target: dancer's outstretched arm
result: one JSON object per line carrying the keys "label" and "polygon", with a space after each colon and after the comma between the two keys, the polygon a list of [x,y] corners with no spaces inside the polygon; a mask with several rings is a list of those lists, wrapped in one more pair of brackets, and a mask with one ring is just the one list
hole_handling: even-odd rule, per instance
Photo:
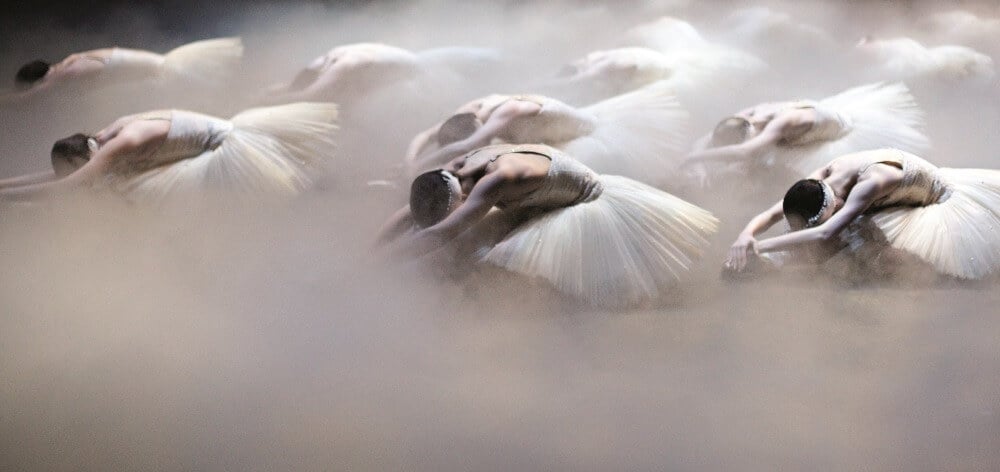
{"label": "dancer's outstretched arm", "polygon": [[31,200],[84,187],[91,185],[107,174],[113,161],[129,157],[147,151],[150,143],[143,136],[136,134],[121,135],[110,141],[96,152],[83,166],[68,176],[61,179],[4,189],[0,189],[0,200],[16,200],[20,201]]}
{"label": "dancer's outstretched arm", "polygon": [[758,242],[755,237],[783,219],[783,202],[779,201],[767,210],[752,218],[740,234],[729,250],[724,265],[726,269],[741,271],[746,267],[751,253],[758,254]]}
{"label": "dancer's outstretched arm", "polygon": [[776,251],[812,242],[827,241],[835,237],[855,218],[867,210],[876,199],[883,194],[887,183],[884,179],[864,179],[855,184],[851,190],[842,208],[826,221],[820,225],[760,241],[757,245],[758,252],[763,253]]}
{"label": "dancer's outstretched arm", "polygon": [[100,166],[93,163],[93,159],[71,175],[62,179],[24,185],[10,188],[0,189],[0,200],[17,201],[28,201],[33,200],[83,187],[93,182],[101,175]]}
{"label": "dancer's outstretched arm", "polygon": [[708,162],[726,162],[746,161],[760,158],[779,143],[785,134],[785,127],[784,122],[772,122],[758,135],[742,143],[738,144],[705,149],[690,154],[681,165],[682,170],[692,165]]}
{"label": "dancer's outstretched arm", "polygon": [[54,170],[49,170],[42,172],[36,173],[0,180],[0,190],[4,189],[48,182],[55,180],[56,176]]}
{"label": "dancer's outstretched arm", "polygon": [[404,159],[404,161],[408,164],[415,162],[418,158],[427,148],[432,140],[436,138],[442,123],[439,123],[416,135],[410,143],[406,152]]}
{"label": "dancer's outstretched arm", "polygon": [[406,205],[391,216],[383,225],[379,231],[376,240],[376,246],[383,246],[395,240],[408,229],[415,225],[409,205]]}

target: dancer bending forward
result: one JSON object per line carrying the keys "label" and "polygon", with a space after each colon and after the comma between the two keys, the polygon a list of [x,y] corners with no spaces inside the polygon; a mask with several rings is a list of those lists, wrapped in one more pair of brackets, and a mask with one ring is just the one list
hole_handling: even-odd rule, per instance
{"label": "dancer bending forward", "polygon": [[195,42],[177,48],[165,54],[160,54],[149,51],[114,47],[94,50],[73,54],[53,65],[39,59],[21,67],[15,77],[15,84],[20,91],[6,97],[10,99],[27,98],[37,93],[73,83],[91,83],[97,85],[109,85],[123,82],[155,79],[175,82],[188,85],[220,86],[233,74],[242,57],[243,47],[240,38],[222,38]]}
{"label": "dancer bending forward", "polygon": [[455,158],[496,141],[514,144],[546,144],[562,150],[598,172],[620,175],[654,184],[660,184],[676,164],[685,137],[687,114],[661,84],[622,95],[579,109],[552,98],[534,95],[492,95],[461,106],[452,117],[420,134],[411,143],[406,160],[410,168],[419,171],[440,167]]}
{"label": "dancer bending forward", "polygon": [[839,156],[859,151],[889,147],[915,152],[924,152],[929,146],[929,140],[922,134],[923,114],[905,85],[901,83],[888,84],[877,83],[856,87],[819,101],[805,100],[761,104],[742,111],[721,121],[712,133],[700,140],[697,151],[688,156],[684,168],[704,185],[709,175],[726,175],[726,169],[737,170],[741,177],[749,171],[784,168],[799,177]]}
{"label": "dancer bending forward", "polygon": [[92,136],[77,134],[57,142],[52,151],[53,172],[0,181],[0,198],[22,200],[83,186],[108,186],[133,199],[157,201],[178,194],[191,194],[203,190],[229,190],[259,193],[295,194],[309,186],[322,161],[331,156],[337,111],[334,104],[299,103],[282,106],[247,110],[227,120],[187,111],[163,110],[123,117]]}
{"label": "dancer bending forward", "polygon": [[708,243],[706,238],[716,231],[717,221],[710,213],[669,194],[624,177],[599,175],[561,151],[544,145],[501,145],[486,146],[450,163],[446,170],[431,171],[418,176],[412,184],[410,205],[393,216],[380,234],[380,242],[395,240],[394,253],[407,257],[418,257],[470,237],[476,242],[464,246],[476,248],[483,261],[527,276],[544,278],[562,292],[599,306],[629,306],[656,301],[683,276]]}
{"label": "dancer bending forward", "polygon": [[[812,243],[835,242],[859,243],[848,239],[849,235],[856,237],[864,231],[844,231],[856,224],[870,223],[878,228],[891,248],[908,253],[929,264],[939,273],[965,279],[981,279],[998,273],[1000,266],[1000,170],[939,168],[912,154],[892,148],[851,154],[836,159],[792,186],[782,201],[752,219],[732,246],[725,264],[725,270],[743,272],[754,255],[808,246]],[[792,232],[757,242],[756,236],[785,217]]]}

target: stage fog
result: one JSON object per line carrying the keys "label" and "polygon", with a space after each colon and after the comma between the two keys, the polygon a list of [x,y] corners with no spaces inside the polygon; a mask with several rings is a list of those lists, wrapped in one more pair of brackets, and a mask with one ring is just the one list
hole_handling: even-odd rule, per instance
{"label": "stage fog", "polygon": [[[471,99],[490,93],[560,93],[551,85],[563,66],[591,51],[629,45],[628,29],[666,15],[689,21],[707,41],[749,52],[769,65],[761,74],[707,85],[691,114],[691,141],[727,113],[767,100],[827,96],[870,79],[852,54],[860,38],[911,36],[930,46],[962,43],[1000,61],[1000,9],[991,2],[745,2],[668,0],[639,2],[475,2],[428,0],[343,6],[273,1],[238,5],[167,28],[163,15],[149,8],[113,7],[102,20],[53,21],[41,36],[35,23],[7,30],[0,76],[8,81],[23,62],[113,45],[161,51],[208,37],[241,36],[247,49],[240,82],[221,95],[156,97],[126,88],[0,110],[0,178],[46,169],[53,140],[78,132],[98,130],[120,115],[176,106],[226,117],[253,104],[261,87],[290,78],[311,59],[340,44],[379,41],[413,50],[459,46],[494,50],[487,62],[469,64],[473,78],[417,97],[385,90],[342,107],[336,156],[316,188],[297,199],[248,205],[226,199],[153,209],[109,195],[82,193],[36,205],[2,204],[0,216],[0,470],[997,470],[1000,466],[1000,321],[996,316],[1000,295],[993,282],[974,284],[927,279],[875,282],[842,275],[729,282],[718,276],[728,246],[749,218],[781,197],[786,185],[736,197],[719,191],[685,195],[722,220],[710,249],[670,302],[655,308],[607,311],[575,303],[543,284],[494,269],[398,266],[374,255],[373,238],[383,220],[406,200],[398,191],[367,183],[397,172],[409,138]],[[983,82],[919,76],[907,82],[925,112],[933,148],[926,157],[943,166],[1000,168],[1000,91],[994,74]],[[941,25],[956,8],[979,16],[955,32]],[[751,15],[759,15],[762,31],[747,27]]]}

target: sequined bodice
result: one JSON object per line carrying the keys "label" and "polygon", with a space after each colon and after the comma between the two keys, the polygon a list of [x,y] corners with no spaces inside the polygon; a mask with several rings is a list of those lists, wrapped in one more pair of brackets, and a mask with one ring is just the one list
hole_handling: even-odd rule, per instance
{"label": "sequined bodice", "polygon": [[503,202],[497,206],[507,210],[538,208],[553,208],[564,207],[592,200],[598,197],[603,189],[598,176],[594,171],[558,150],[545,145],[496,145],[483,148],[469,157],[466,166],[482,165],[495,160],[501,156],[514,153],[528,153],[541,155],[550,159],[551,163],[544,182],[539,188],[516,201]]}
{"label": "sequined bodice", "polygon": [[860,170],[862,174],[874,165],[883,164],[893,164],[901,166],[904,175],[901,183],[887,195],[879,199],[872,205],[873,209],[883,208],[893,206],[924,206],[941,201],[948,196],[949,192],[947,185],[941,180],[937,167],[918,156],[900,151],[896,151],[900,154],[894,159],[888,159],[867,165]]}

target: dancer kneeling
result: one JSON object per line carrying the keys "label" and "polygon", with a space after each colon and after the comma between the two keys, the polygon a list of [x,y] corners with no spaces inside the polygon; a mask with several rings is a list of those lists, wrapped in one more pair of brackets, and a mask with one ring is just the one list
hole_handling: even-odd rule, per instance
{"label": "dancer kneeling", "polygon": [[33,61],[21,67],[15,76],[15,84],[19,91],[3,98],[10,101],[30,97],[40,92],[75,83],[102,86],[134,81],[155,80],[187,86],[193,85],[218,87],[234,74],[243,54],[243,47],[240,38],[221,38],[194,42],[177,48],[165,54],[160,54],[143,50],[114,47],[87,51],[73,54],[54,64],[39,60]]}
{"label": "dancer kneeling", "polygon": [[[927,263],[939,273],[964,279],[982,279],[996,274],[1000,269],[1000,213],[1000,170],[939,168],[912,154],[893,149],[882,149],[851,154],[837,158],[805,179],[795,183],[780,202],[751,220],[731,248],[725,264],[726,271],[743,272],[756,255],[828,242],[865,243],[871,241],[851,241],[849,237],[864,237],[864,231],[851,231],[855,225],[870,224],[877,228],[890,248],[907,253]],[[756,236],[784,218],[793,232],[757,242]]]}
{"label": "dancer kneeling", "polygon": [[410,205],[396,214],[384,227],[379,240],[385,242],[396,239],[395,254],[415,258],[471,236],[481,260],[523,275],[545,279],[561,291],[598,306],[627,306],[658,301],[684,274],[708,244],[707,237],[716,231],[717,221],[709,212],[664,192],[624,177],[599,175],[559,150],[543,145],[500,145],[487,146],[451,162],[446,169],[428,172],[413,180]]}
{"label": "dancer kneeling", "polygon": [[406,159],[411,169],[420,171],[440,167],[455,158],[495,141],[513,144],[543,143],[558,148],[598,172],[621,175],[653,184],[663,183],[679,157],[685,134],[688,115],[663,85],[655,85],[605,100],[587,107],[577,108],[552,98],[535,95],[491,95],[463,105],[451,118],[418,135],[411,144]]}
{"label": "dancer kneeling", "polygon": [[92,136],[77,134],[56,142],[52,150],[53,172],[0,181],[0,199],[27,199],[79,187],[105,185],[133,199],[158,201],[173,195],[211,189],[284,194],[295,194],[308,187],[321,162],[333,154],[336,105],[319,103],[299,103],[283,106],[247,110],[227,120],[182,110],[162,110],[124,117]]}

